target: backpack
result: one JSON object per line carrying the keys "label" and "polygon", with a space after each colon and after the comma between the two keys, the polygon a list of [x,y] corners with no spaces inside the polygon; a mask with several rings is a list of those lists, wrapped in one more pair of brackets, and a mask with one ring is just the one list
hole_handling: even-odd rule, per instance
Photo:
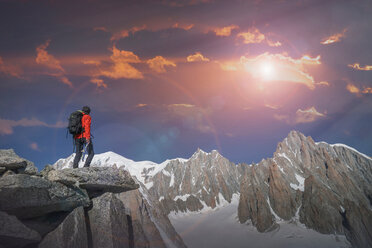
{"label": "backpack", "polygon": [[70,114],[68,125],[67,130],[68,128],[69,133],[75,136],[75,135],[80,134],[83,132],[82,123],[83,112],[79,110]]}

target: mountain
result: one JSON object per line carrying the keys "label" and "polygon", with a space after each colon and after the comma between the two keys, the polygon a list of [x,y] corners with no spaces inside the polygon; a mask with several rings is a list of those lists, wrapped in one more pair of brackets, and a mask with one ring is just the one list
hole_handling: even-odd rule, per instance
{"label": "mountain", "polygon": [[345,145],[340,144],[330,145],[324,142],[315,143],[311,137],[307,137],[296,131],[292,131],[278,146],[272,158],[266,159],[257,164],[246,165],[247,169],[241,181],[240,190],[240,200],[238,210],[239,222],[244,223],[249,220],[262,232],[272,229],[281,221],[296,221],[304,224],[308,227],[324,234],[345,234],[354,246],[361,247],[371,247],[372,243],[372,160],[367,156]]}
{"label": "mountain", "polygon": [[[330,241],[324,237],[333,235],[333,244],[339,242],[347,246],[349,245],[338,240],[345,236],[354,247],[371,247],[372,241],[372,169],[372,162],[371,158],[343,144],[330,145],[325,142],[314,142],[311,137],[305,137],[301,132],[291,131],[283,141],[279,142],[272,158],[264,159],[257,164],[234,164],[214,150],[208,153],[199,149],[188,159],[179,158],[167,160],[159,164],[148,161],[135,162],[112,152],[95,155],[91,166],[106,166],[122,168],[129,171],[141,186],[141,195],[143,199],[150,197],[157,204],[155,208],[165,216],[169,216],[172,223],[183,238],[181,223],[185,223],[195,213],[199,218],[209,216],[219,220],[218,214],[211,214],[211,210],[227,208],[219,213],[227,212],[231,215],[234,207],[237,220],[228,218],[231,228],[237,228],[236,221],[240,222],[240,228],[247,228],[253,232],[252,237],[258,237],[249,226],[254,226],[259,233],[282,233],[286,230],[296,230],[295,233],[305,233],[296,240],[309,235],[318,241],[325,240],[320,247],[329,247]],[[60,169],[72,166],[73,155],[68,158],[57,161],[53,167]],[[207,225],[208,231],[212,233],[217,227],[216,221],[211,221],[214,225]],[[297,235],[288,234],[291,238]],[[194,230],[199,230],[193,225]],[[187,214],[187,218],[181,218]]]}

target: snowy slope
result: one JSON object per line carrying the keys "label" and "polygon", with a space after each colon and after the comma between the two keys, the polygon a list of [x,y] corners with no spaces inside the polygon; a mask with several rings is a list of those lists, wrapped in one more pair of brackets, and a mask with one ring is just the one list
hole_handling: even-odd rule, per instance
{"label": "snowy slope", "polygon": [[[168,163],[172,161],[171,160],[167,160],[159,164],[155,163],[151,161],[134,161],[126,158],[116,153],[110,151],[103,153],[99,154],[95,154],[91,163],[91,167],[110,167],[114,166],[118,168],[123,168],[128,171],[131,175],[135,177],[149,189],[152,185],[150,178],[159,172],[163,170]],[[64,159],[58,159],[53,166],[58,169],[72,168],[73,161],[75,156],[75,153]],[[178,158],[172,160],[182,161],[188,161],[185,159]],[[83,167],[84,162],[80,160],[79,167]]]}

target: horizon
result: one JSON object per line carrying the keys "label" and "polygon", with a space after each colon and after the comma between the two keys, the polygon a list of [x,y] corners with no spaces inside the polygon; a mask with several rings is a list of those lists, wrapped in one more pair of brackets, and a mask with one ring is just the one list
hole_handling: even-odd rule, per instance
{"label": "horizon", "polygon": [[277,145],[294,129],[318,141],[324,141],[330,144],[341,143],[353,148],[368,156],[372,155],[372,34],[369,27],[372,22],[372,2],[367,0],[352,2],[345,0],[318,1],[304,0],[294,2],[267,0],[252,1],[194,0],[134,1],[130,0],[54,1],[5,0],[0,2],[0,33],[0,119],[0,149],[13,148],[18,155],[32,161],[39,169],[71,154],[73,148],[71,135],[66,139],[67,117],[74,111],[87,104],[91,108],[93,141],[95,154],[111,151],[136,161],[150,160],[159,163],[173,157],[190,157],[199,147],[205,151],[216,150],[234,163],[257,163],[265,158],[271,157]]}

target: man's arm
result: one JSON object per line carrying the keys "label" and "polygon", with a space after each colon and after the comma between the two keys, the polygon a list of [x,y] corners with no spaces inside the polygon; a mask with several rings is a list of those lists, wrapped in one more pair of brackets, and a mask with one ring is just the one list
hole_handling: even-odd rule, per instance
{"label": "man's arm", "polygon": [[90,141],[90,137],[91,121],[91,117],[89,115],[85,115],[84,128],[85,137],[88,144]]}

